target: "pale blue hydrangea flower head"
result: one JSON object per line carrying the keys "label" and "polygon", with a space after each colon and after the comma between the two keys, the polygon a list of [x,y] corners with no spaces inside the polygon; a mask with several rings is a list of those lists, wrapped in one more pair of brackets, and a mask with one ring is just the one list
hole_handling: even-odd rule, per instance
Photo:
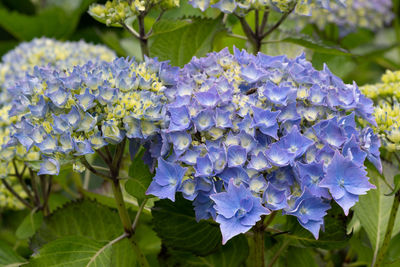
{"label": "pale blue hydrangea flower head", "polygon": [[[224,241],[238,234],[249,230],[260,218],[271,210],[297,217],[300,224],[311,232],[317,238],[324,223],[324,218],[332,200],[342,206],[346,214],[362,194],[373,188],[366,176],[364,161],[367,157],[380,169],[379,152],[379,140],[368,125],[362,128],[355,121],[364,119],[366,125],[375,123],[372,113],[372,103],[361,94],[356,84],[347,84],[331,73],[326,65],[322,71],[315,70],[303,55],[293,59],[282,56],[271,57],[260,53],[256,56],[235,49],[233,55],[225,49],[217,53],[211,53],[203,58],[194,58],[180,72],[176,86],[168,88],[164,91],[168,99],[165,115],[165,124],[159,133],[161,144],[157,146],[159,155],[171,166],[185,168],[185,175],[180,174],[176,192],[182,192],[186,199],[193,201],[196,216],[198,220],[212,218],[220,223]],[[151,194],[165,198],[164,190],[156,190],[168,177],[157,176],[151,186]],[[171,189],[167,198],[173,199]],[[338,170],[339,164],[343,169]]]}
{"label": "pale blue hydrangea flower head", "polygon": [[390,23],[394,17],[392,10],[392,0],[346,0],[346,6],[335,3],[332,2],[329,9],[317,9],[313,10],[312,15],[308,18],[307,22],[315,23],[319,28],[323,29],[328,23],[332,23],[338,25],[340,29],[340,34],[344,35],[354,30],[358,27],[374,30],[381,28],[386,24]]}
{"label": "pale blue hydrangea flower head", "polygon": [[306,15],[310,15],[311,11],[316,8],[322,8],[326,9],[330,7],[330,3],[333,2],[343,5],[347,0],[333,0],[335,1],[327,0],[189,0],[189,2],[193,7],[198,8],[203,11],[210,7],[216,8],[225,13],[231,13],[244,14],[254,9],[262,10],[268,8],[272,8],[277,10],[281,12],[289,12],[294,6],[296,14]]}
{"label": "pale blue hydrangea flower head", "polygon": [[132,59],[118,58],[111,62],[89,62],[84,65],[75,67],[69,71],[61,71],[46,67],[42,68],[36,67],[31,75],[27,75],[25,79],[9,90],[13,97],[13,106],[9,114],[21,116],[22,120],[13,125],[15,131],[11,141],[22,144],[27,150],[38,149],[41,155],[42,163],[39,172],[43,174],[58,174],[60,167],[64,161],[93,153],[107,144],[118,144],[125,138],[141,141],[149,140],[159,133],[165,111],[163,103],[167,100],[163,93],[167,88],[173,86],[175,82],[173,73],[176,69],[163,62],[148,58],[143,63],[137,63]]}
{"label": "pale blue hydrangea flower head", "polygon": [[[56,70],[60,72],[72,70],[74,66],[84,64],[88,61],[96,62],[102,60],[111,60],[116,57],[115,53],[111,50],[104,46],[89,44],[83,41],[75,42],[63,42],[43,37],[34,39],[29,42],[23,42],[3,56],[0,63],[0,164],[2,169],[1,178],[7,177],[13,170],[12,162],[16,161],[18,167],[22,170],[23,163],[29,164],[40,160],[39,147],[31,147],[32,143],[21,133],[17,134],[11,124],[18,123],[24,130],[31,131],[30,123],[25,120],[21,121],[21,114],[9,115],[12,105],[12,101],[13,93],[8,93],[7,88],[11,88],[18,82],[25,78],[26,73],[32,75],[35,66],[45,67],[49,70]],[[21,99],[28,108],[32,115],[41,118],[45,115],[48,110],[48,105],[45,103],[44,96],[39,96],[36,104],[30,103],[26,97]],[[65,130],[65,122],[54,114],[53,117],[55,125],[55,130],[60,133]],[[48,139],[42,145],[43,149],[50,152],[53,139]],[[45,128],[41,128],[31,132],[33,138],[40,138]],[[14,133],[25,146],[14,140],[9,139]],[[28,86],[34,86],[33,81]],[[53,93],[51,97],[56,96]]]}

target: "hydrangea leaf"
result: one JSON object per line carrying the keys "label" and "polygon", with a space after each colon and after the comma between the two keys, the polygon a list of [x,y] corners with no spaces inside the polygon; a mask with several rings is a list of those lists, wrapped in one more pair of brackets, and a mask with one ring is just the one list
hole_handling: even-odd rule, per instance
{"label": "hydrangea leaf", "polygon": [[26,259],[25,259],[17,254],[6,242],[2,241],[0,241],[0,266],[20,266],[26,263]]}
{"label": "hydrangea leaf", "polygon": [[107,244],[109,242],[101,242],[93,240],[93,239],[81,236],[66,236],[50,242],[42,247],[32,258],[29,266],[56,266],[62,262],[65,267],[73,266],[75,267],[80,266],[91,267],[98,266],[102,267],[111,266],[112,246]]}
{"label": "hydrangea leaf", "polygon": [[200,18],[216,18],[220,13],[221,12],[217,9],[213,8],[209,8],[203,12],[189,4],[187,0],[182,0],[179,7],[167,10],[164,14],[163,17],[169,19],[174,19],[191,18],[195,17]]}
{"label": "hydrangea leaf", "polygon": [[[361,225],[365,230],[375,253],[377,253],[383,242],[390,214],[391,207],[394,200],[394,196],[385,196],[390,190],[384,182],[377,171],[369,164],[367,164],[368,176],[371,177],[371,181],[377,188],[377,189],[369,191],[366,195],[360,196],[359,202],[354,207],[355,215],[360,221]],[[384,172],[384,175],[390,184],[390,182],[396,171],[394,167],[386,163],[383,168]],[[400,217],[398,213],[397,215],[392,235],[394,236],[400,232]]]}
{"label": "hydrangea leaf", "polygon": [[195,254],[204,256],[211,253],[220,247],[222,238],[217,224],[212,224],[209,222],[203,220],[197,223],[191,202],[183,199],[179,193],[175,202],[168,200],[160,200],[156,202],[152,212],[154,220],[153,221],[155,230],[162,240],[165,245],[177,250],[184,250]]}
{"label": "hydrangea leaf", "polygon": [[[212,42],[217,32],[222,28],[221,21],[218,19],[213,20],[207,19],[200,19],[198,20],[194,20],[193,22],[183,26],[184,22],[175,22],[174,24],[176,28],[178,23],[180,27],[175,30],[165,31],[159,34],[155,34],[149,39],[150,53],[151,57],[157,57],[161,60],[170,60],[172,65],[178,66],[182,66],[188,62],[194,56],[203,56],[212,49]],[[172,22],[163,20],[158,23],[158,28],[166,28],[170,29]],[[167,23],[168,27],[163,26],[164,23]]]}
{"label": "hydrangea leaf", "polygon": [[[96,202],[88,200],[82,200],[84,201],[72,202],[57,210],[51,215],[43,220],[45,221],[31,240],[30,245],[33,250],[37,250],[45,246],[50,245],[55,240],[61,240],[68,236],[76,236],[84,240],[100,240],[108,242],[118,237],[124,232],[117,212]],[[112,264],[107,266],[131,266],[135,261],[135,253],[124,253],[132,249],[129,241],[122,241],[112,246],[110,255]],[[145,254],[151,253],[152,254],[158,253],[160,246],[160,241],[152,230],[144,225],[139,225],[137,239],[140,246]]]}
{"label": "hydrangea leaf", "polygon": [[173,250],[167,248],[167,253],[162,253],[159,258],[161,264],[168,266],[175,266],[180,264],[186,266],[192,267],[196,266],[231,267],[237,267],[244,266],[245,261],[248,256],[249,250],[248,244],[246,239],[244,235],[240,235],[233,238],[227,242],[227,244],[221,247],[213,253],[209,255],[203,257],[195,255],[191,253],[183,251]]}
{"label": "hydrangea leaf", "polygon": [[130,166],[129,171],[129,175],[130,179],[125,183],[125,189],[127,193],[134,197],[138,199],[139,202],[148,197],[145,193],[152,180],[153,175],[150,171],[148,166],[143,162],[142,158],[144,154],[144,149],[139,154],[138,153]]}
{"label": "hydrangea leaf", "polygon": [[19,226],[16,231],[16,237],[19,239],[25,239],[30,237],[34,235],[36,231],[41,225],[43,221],[43,213],[40,211],[36,212],[31,212],[27,215]]}
{"label": "hydrangea leaf", "polygon": [[[83,0],[79,8],[76,8],[72,13],[71,10],[65,11],[62,7],[55,5],[50,6],[44,9],[35,16],[31,16],[16,12],[15,11],[11,12],[2,6],[0,9],[0,18],[1,16],[0,26],[16,38],[20,40],[30,40],[38,36],[51,36],[55,38],[64,38],[72,34],[78,23],[80,16],[87,8],[92,1],[93,0]],[[64,22],[68,21],[68,23]]]}

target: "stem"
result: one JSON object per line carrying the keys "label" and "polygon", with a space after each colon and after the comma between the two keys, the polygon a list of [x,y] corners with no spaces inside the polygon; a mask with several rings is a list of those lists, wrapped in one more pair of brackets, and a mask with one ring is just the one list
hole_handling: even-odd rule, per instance
{"label": "stem", "polygon": [[266,10],[263,15],[262,23],[261,24],[259,29],[259,33],[262,34],[264,33],[264,30],[267,24],[269,15],[269,10]]}
{"label": "stem", "polygon": [[255,31],[254,31],[256,36],[259,36],[259,30],[260,32],[259,23],[259,11],[257,10],[255,10]]}
{"label": "stem", "polygon": [[33,206],[31,204],[16,193],[14,189],[7,183],[5,179],[1,179],[1,180],[3,184],[10,193],[14,195],[17,199],[27,207],[30,209],[33,209]]}
{"label": "stem", "polygon": [[237,15],[237,17],[239,20],[241,24],[242,28],[244,32],[247,37],[247,38],[253,46],[255,51],[257,46],[257,41],[254,33],[249,25],[245,19],[246,18]]}
{"label": "stem", "polygon": [[144,208],[147,201],[147,199],[144,199],[139,208],[136,215],[133,223],[131,228],[134,232],[138,223],[139,218]]}
{"label": "stem", "polygon": [[86,159],[85,157],[81,157],[81,161],[84,166],[94,174],[107,180],[110,180],[111,176],[107,174],[96,170],[96,169],[92,167]]}
{"label": "stem", "polygon": [[36,179],[37,176],[36,175],[30,168],[29,171],[31,176],[32,188],[34,193],[35,201],[35,205],[36,207],[40,207],[40,201],[39,192]]}
{"label": "stem", "polygon": [[275,212],[274,210],[266,219],[263,225],[264,225],[264,228],[267,228],[271,223],[277,214],[276,210]]}
{"label": "stem", "polygon": [[146,36],[144,20],[145,14],[141,13],[138,17],[140,40],[139,38],[142,54],[144,59],[144,56],[149,56],[149,52],[147,39]]}
{"label": "stem", "polygon": [[35,200],[31,192],[31,191],[26,184],[24,179],[23,176],[26,170],[27,166],[25,164],[23,170],[19,174],[17,168],[15,161],[13,161],[14,168],[15,170],[16,176],[23,189],[27,194],[29,198],[32,203],[35,203]]}
{"label": "stem", "polygon": [[48,204],[49,199],[51,191],[52,183],[52,176],[48,176],[48,179],[47,188],[44,187],[43,198],[43,203],[42,208],[45,216],[47,216],[50,212]]}
{"label": "stem", "polygon": [[127,210],[125,206],[121,189],[120,184],[118,179],[115,179],[111,182],[114,196],[116,202],[119,215],[125,231],[130,237],[133,233],[131,225],[131,221]]}
{"label": "stem", "polygon": [[253,232],[250,248],[250,253],[251,265],[255,267],[263,267],[265,266],[264,257],[264,234],[265,228],[263,224],[263,223],[262,219],[261,221],[257,222],[255,226],[253,228]]}
{"label": "stem", "polygon": [[294,5],[289,11],[282,15],[282,16],[277,23],[272,26],[268,31],[261,35],[261,39],[263,39],[273,32],[275,30],[282,24],[295,8],[296,5]]}
{"label": "stem", "polygon": [[372,265],[376,267],[382,266],[387,251],[389,246],[392,235],[396,217],[399,208],[400,200],[400,191],[397,191],[391,208],[389,220],[386,231],[383,243],[381,249],[379,250],[377,258],[375,264]]}

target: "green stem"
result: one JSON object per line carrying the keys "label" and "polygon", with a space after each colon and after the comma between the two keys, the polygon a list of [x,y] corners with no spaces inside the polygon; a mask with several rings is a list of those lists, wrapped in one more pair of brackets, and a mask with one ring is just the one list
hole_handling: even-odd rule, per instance
{"label": "green stem", "polygon": [[265,266],[264,255],[264,235],[265,227],[263,226],[263,222],[261,219],[252,229],[252,235],[250,243],[250,252],[249,256],[251,261],[250,265],[256,267],[263,267]]}
{"label": "green stem", "polygon": [[397,213],[399,208],[400,200],[400,191],[397,191],[395,195],[391,209],[389,217],[389,221],[387,226],[385,235],[384,240],[382,246],[379,251],[378,254],[375,264],[372,266],[378,267],[382,266],[387,251],[389,247],[390,241],[391,240],[394,226]]}
{"label": "green stem", "polygon": [[111,181],[114,197],[116,202],[119,215],[125,231],[128,235],[132,235],[133,233],[131,225],[131,220],[129,216],[128,212],[125,206],[123,197],[119,181],[118,179],[113,179],[112,183]]}
{"label": "green stem", "polygon": [[146,36],[144,20],[145,14],[144,15],[143,13],[138,16],[139,32],[140,38],[139,38],[142,54],[144,59],[145,54],[147,56],[149,56],[149,54],[148,41]]}

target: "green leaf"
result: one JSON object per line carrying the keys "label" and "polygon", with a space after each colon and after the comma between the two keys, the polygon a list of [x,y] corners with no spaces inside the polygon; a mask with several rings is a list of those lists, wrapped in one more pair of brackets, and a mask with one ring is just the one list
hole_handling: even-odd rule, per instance
{"label": "green leaf", "polygon": [[84,236],[92,238],[96,240],[111,240],[122,233],[123,229],[117,213],[109,208],[95,202],[87,200],[82,200],[84,201],[72,202],[57,210],[43,221],[44,222],[32,239],[31,244],[32,249],[36,249],[53,240],[70,235]]}
{"label": "green leaf", "polygon": [[156,232],[161,238],[164,244],[169,247],[178,250],[182,250],[193,253],[197,255],[204,256],[209,254],[218,249],[221,245],[221,234],[218,226],[207,221],[202,220],[199,222],[196,221],[192,203],[184,199],[181,195],[177,195],[177,198],[175,202],[168,200],[158,200],[152,210],[154,228]]}
{"label": "green leaf", "polygon": [[26,260],[17,254],[12,248],[8,246],[8,244],[3,241],[0,240],[0,266],[9,267],[20,266],[26,263]]}
{"label": "green leaf", "polygon": [[[388,222],[391,208],[394,198],[393,196],[385,196],[385,193],[389,192],[390,190],[378,173],[368,163],[367,167],[368,175],[370,178],[370,182],[374,184],[377,188],[377,189],[369,191],[366,195],[360,196],[359,201],[354,207],[355,215],[359,220],[362,226],[365,230],[367,234],[375,255],[381,246],[382,245]],[[389,178],[394,176],[392,166],[386,164],[383,168],[384,170],[386,179],[390,182]],[[397,215],[393,231],[393,236],[400,232],[400,216]]]}
{"label": "green leaf", "polygon": [[127,193],[134,197],[138,199],[139,202],[142,202],[145,198],[150,197],[145,194],[148,187],[152,181],[153,175],[150,171],[148,166],[144,163],[142,159],[145,151],[143,148],[136,156],[131,165],[129,169],[129,175],[130,179],[125,183],[125,189]]}
{"label": "green leaf", "polygon": [[392,196],[398,192],[400,188],[400,174],[396,174],[398,175],[395,175],[393,181],[394,179],[394,188],[392,192],[388,194],[385,194],[385,196]]}
{"label": "green leaf", "polygon": [[390,264],[395,264],[395,263],[399,264],[400,260],[400,234],[396,234],[398,235],[394,236],[390,242],[390,243],[385,259],[385,266],[389,265]]}
{"label": "green leaf", "polygon": [[204,19],[195,20],[191,23],[184,21],[175,21],[161,20],[155,26],[153,35],[149,40],[150,56],[157,57],[161,60],[170,60],[172,65],[178,66],[182,66],[190,61],[193,56],[200,57],[211,51],[213,40],[217,32],[222,29],[222,24],[220,18],[214,20]]}
{"label": "green leaf", "polygon": [[25,239],[30,237],[34,235],[36,231],[41,225],[43,221],[43,214],[41,211],[35,212],[31,211],[25,218],[17,229],[16,232],[16,237],[20,239]]}
{"label": "green leaf", "polygon": [[222,246],[217,250],[213,253],[209,255],[204,257],[196,256],[194,254],[184,251],[168,250],[168,248],[159,255],[160,264],[163,266],[182,266],[193,267],[197,266],[222,267],[235,267],[244,266],[247,256],[248,258],[249,249],[247,241],[244,235],[240,235],[235,237],[228,241],[226,245]]}
{"label": "green leaf", "polygon": [[286,257],[283,257],[283,260],[286,261],[285,266],[290,267],[318,267],[318,265],[316,262],[311,249],[290,246],[287,250],[286,255]]}
{"label": "green leaf", "polygon": [[67,237],[63,237],[53,241],[43,246],[33,257],[27,266],[49,267],[54,266],[60,266],[60,262],[65,267],[92,267],[96,266],[105,267],[111,266],[112,247],[110,243],[97,241],[83,236],[69,236]]}
{"label": "green leaf", "polygon": [[87,8],[92,1],[93,0],[83,0],[79,6],[74,11],[68,10],[64,10],[61,6],[54,5],[42,10],[34,16],[22,14],[15,11],[10,11],[3,7],[0,7],[0,26],[16,38],[20,40],[30,40],[36,37],[45,36],[57,38],[65,38],[72,34],[78,24],[81,15]]}
{"label": "green leaf", "polygon": [[187,3],[187,0],[182,0],[179,7],[167,10],[164,14],[163,17],[169,19],[180,20],[186,18],[191,18],[195,17],[200,18],[210,18],[212,19],[217,17],[221,13],[218,9],[214,8],[207,8],[205,12],[202,12],[199,8],[195,8],[191,5]]}
{"label": "green leaf", "polygon": [[295,246],[306,247],[320,248],[327,249],[335,249],[344,247],[347,243],[351,236],[346,234],[347,217],[344,214],[342,209],[336,204],[332,202],[332,208],[328,212],[324,219],[324,224],[325,230],[319,232],[321,233],[317,241],[312,234],[307,230],[300,225],[295,217],[291,216],[287,216],[287,222],[286,231],[288,228],[289,234],[285,235],[282,235],[282,238],[288,238],[292,240],[290,244]]}
{"label": "green leaf", "polygon": [[318,42],[309,38],[303,38],[287,37],[279,41],[281,42],[285,42],[299,45],[312,50],[316,52],[327,54],[338,55],[345,55],[349,56],[352,54],[339,47],[335,47],[333,46],[327,45],[321,42]]}
{"label": "green leaf", "polygon": [[[124,232],[117,212],[96,202],[88,200],[82,200],[84,201],[72,202],[57,210],[48,217],[44,218],[44,222],[37,232],[31,240],[31,248],[35,251],[39,248],[48,246],[56,240],[63,239],[69,236],[75,236],[84,239],[95,240],[99,240],[108,242],[118,237]],[[135,255],[132,251],[131,243],[124,240],[113,245],[110,261],[114,263],[106,266],[133,266],[135,262]],[[138,235],[137,237],[140,247],[148,247],[147,251],[154,252],[156,246],[160,244],[159,240],[153,237],[149,240]],[[137,230],[139,232],[144,231],[148,237],[156,235],[149,229],[139,224]],[[43,259],[37,264],[40,265]],[[67,251],[64,256],[67,257]],[[101,243],[94,245],[95,247]],[[64,244],[67,248],[67,244]]]}

